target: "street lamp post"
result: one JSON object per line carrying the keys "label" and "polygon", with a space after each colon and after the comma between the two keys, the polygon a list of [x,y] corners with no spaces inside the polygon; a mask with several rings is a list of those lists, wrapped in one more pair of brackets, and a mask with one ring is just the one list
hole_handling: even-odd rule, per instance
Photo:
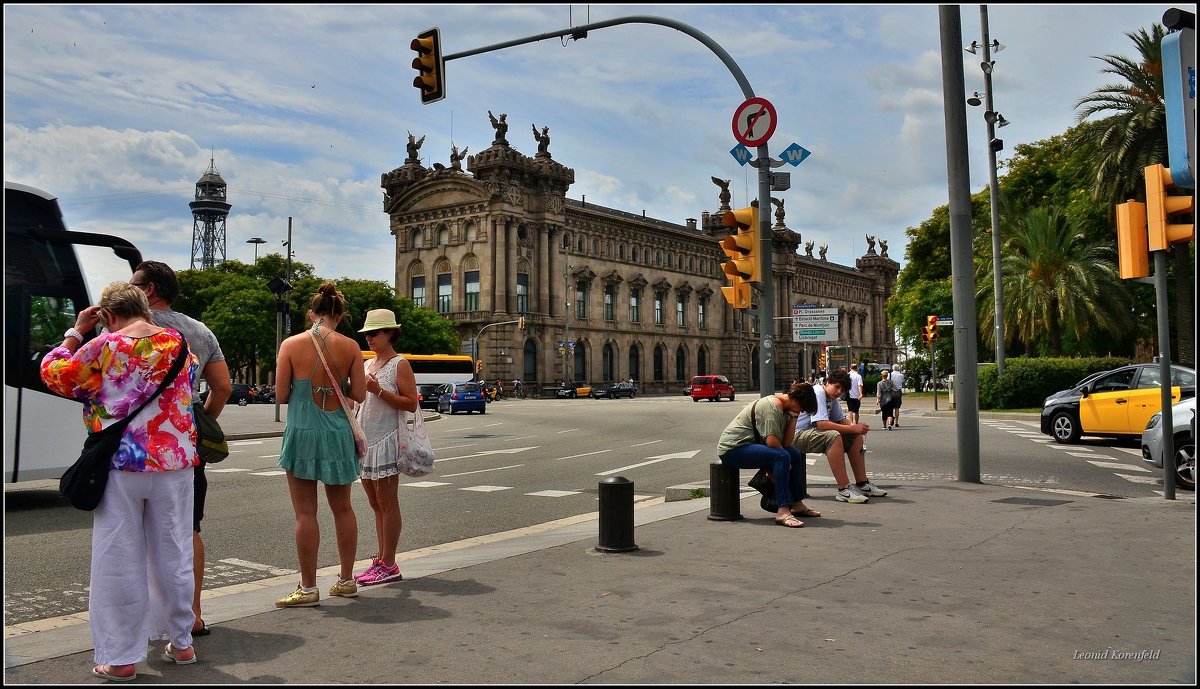
{"label": "street lamp post", "polygon": [[267,242],[262,237],[254,237],[246,241],[255,245],[255,252],[254,263],[257,264],[258,252],[258,246]]}
{"label": "street lamp post", "polygon": [[[981,65],[984,77],[984,99],[989,158],[989,174],[993,269],[994,309],[993,319],[997,376],[1003,375],[1004,366],[1004,329],[1002,303],[1002,285],[999,196],[996,153],[1003,149],[1003,141],[995,136],[995,128],[1006,126],[1009,122],[993,109],[992,76],[994,62],[991,58],[993,47],[997,53],[1004,48],[998,41],[992,41],[989,35],[987,5],[980,5],[980,12],[983,58]],[[966,101],[973,107],[981,104],[977,93]],[[974,54],[978,45],[973,41],[966,50]]]}

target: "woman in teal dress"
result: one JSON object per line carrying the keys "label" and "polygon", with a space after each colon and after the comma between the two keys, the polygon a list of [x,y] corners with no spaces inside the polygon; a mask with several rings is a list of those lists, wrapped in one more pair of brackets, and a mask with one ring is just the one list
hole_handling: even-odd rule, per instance
{"label": "woman in teal dress", "polygon": [[[351,486],[359,478],[359,465],[350,424],[333,386],[339,386],[350,400],[360,402],[366,397],[366,382],[358,342],[335,331],[345,314],[345,300],[332,281],[326,281],[312,298],[307,316],[313,329],[285,339],[280,347],[276,375],[277,402],[289,404],[279,465],[287,471],[289,491],[295,515],[295,537],[301,577],[297,590],[275,602],[278,607],[313,607],[320,604],[316,576],[320,536],[317,515],[317,482],[325,483],[325,493],[333,515],[340,566],[339,580],[329,590],[329,596],[356,597],[358,588],[352,572],[358,537],[357,524],[351,501]],[[334,377],[331,381],[315,348],[318,341]]]}

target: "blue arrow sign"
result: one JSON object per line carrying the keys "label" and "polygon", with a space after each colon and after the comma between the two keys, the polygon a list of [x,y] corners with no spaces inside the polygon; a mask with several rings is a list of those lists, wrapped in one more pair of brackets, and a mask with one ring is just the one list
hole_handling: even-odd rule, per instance
{"label": "blue arrow sign", "polygon": [[803,162],[812,153],[795,143],[793,144],[780,153],[780,159],[794,167]]}
{"label": "blue arrow sign", "polygon": [[745,166],[752,158],[752,154],[748,148],[744,145],[740,143],[730,150],[730,153],[741,166]]}

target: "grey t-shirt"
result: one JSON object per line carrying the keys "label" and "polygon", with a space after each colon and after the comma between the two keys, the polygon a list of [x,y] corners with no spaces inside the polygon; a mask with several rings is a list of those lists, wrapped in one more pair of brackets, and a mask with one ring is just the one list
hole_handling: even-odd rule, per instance
{"label": "grey t-shirt", "polygon": [[172,310],[152,310],[152,316],[155,323],[161,327],[169,327],[181,333],[187,339],[189,350],[199,358],[201,375],[195,382],[193,393],[198,401],[199,389],[199,381],[203,374],[203,369],[211,363],[226,360],[215,335],[205,324],[186,315]]}

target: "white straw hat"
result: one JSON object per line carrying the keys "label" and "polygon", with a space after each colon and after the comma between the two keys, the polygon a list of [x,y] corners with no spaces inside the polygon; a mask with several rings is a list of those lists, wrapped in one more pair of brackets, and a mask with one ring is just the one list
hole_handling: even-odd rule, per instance
{"label": "white straw hat", "polygon": [[398,329],[401,327],[396,321],[395,315],[393,311],[386,309],[375,309],[367,312],[364,326],[358,332],[362,333],[379,330],[388,329]]}

